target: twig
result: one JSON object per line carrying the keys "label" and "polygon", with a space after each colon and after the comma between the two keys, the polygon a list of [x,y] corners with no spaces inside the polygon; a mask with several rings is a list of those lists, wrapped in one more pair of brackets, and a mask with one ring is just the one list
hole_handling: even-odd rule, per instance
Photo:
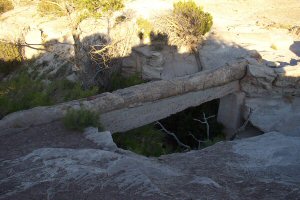
{"label": "twig", "polygon": [[206,125],[206,132],[207,138],[209,141],[210,133],[210,127],[208,121],[208,119],[215,117],[215,115],[214,115],[207,117],[206,116],[204,112],[203,113],[203,121],[199,119],[195,119],[195,118],[192,120],[197,121],[201,123]]}
{"label": "twig", "polygon": [[236,137],[240,132],[244,131],[250,120],[250,118],[253,112],[253,111],[250,107],[250,110],[246,120],[241,127],[236,130],[230,139],[230,140],[234,140]]}
{"label": "twig", "polygon": [[176,141],[178,145],[183,147],[187,149],[185,150],[190,150],[191,148],[190,146],[186,145],[179,140],[177,136],[173,133],[169,131],[158,121],[155,123],[158,124],[166,134],[171,135]]}
{"label": "twig", "polygon": [[189,132],[189,135],[192,136],[193,139],[198,142],[198,151],[201,147],[201,143],[204,143],[205,141],[200,140],[196,138],[193,134]]}

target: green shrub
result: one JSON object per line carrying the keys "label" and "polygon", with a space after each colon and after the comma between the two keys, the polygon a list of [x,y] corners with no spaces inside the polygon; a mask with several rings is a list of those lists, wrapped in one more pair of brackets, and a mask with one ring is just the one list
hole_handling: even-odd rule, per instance
{"label": "green shrub", "polygon": [[14,8],[12,2],[9,0],[0,0],[0,15],[8,11],[13,9]]}
{"label": "green shrub", "polygon": [[[43,16],[50,15],[59,16],[63,16],[67,14],[67,13],[71,11],[72,12],[84,13],[83,17],[84,15],[86,18],[86,15],[98,17],[103,13],[108,13],[110,14],[114,12],[123,8],[124,6],[123,0],[41,0],[38,5],[38,9],[39,13]],[[68,11],[66,5],[71,5],[73,9],[74,10],[69,10],[70,6],[68,6]]]}
{"label": "green shrub", "polygon": [[37,106],[51,105],[51,99],[47,94],[44,89],[44,85],[39,81],[35,81],[30,79],[29,75],[23,73],[15,78],[6,82],[2,82],[0,85],[0,118],[12,112],[31,108]]}
{"label": "green shrub", "polygon": [[[211,15],[210,14],[203,11],[202,7],[198,6],[197,5],[194,1],[190,0],[188,1],[180,1],[174,4],[174,8],[173,13],[176,17],[175,17],[178,22],[183,22],[185,23],[181,24],[183,27],[180,31],[176,32],[183,36],[187,36],[190,35],[197,38],[201,39],[203,35],[210,31],[211,28],[213,23],[213,19]],[[183,29],[186,28],[185,30]]]}
{"label": "green shrub", "polygon": [[187,48],[190,53],[194,53],[197,63],[200,72],[203,68],[199,55],[198,46],[203,42],[204,36],[211,28],[213,23],[213,19],[211,15],[203,11],[202,7],[198,6],[193,0],[189,0],[187,1],[180,1],[174,4],[173,12],[169,15],[164,16],[159,20],[158,24],[162,30],[162,31],[167,33],[169,37],[170,44],[175,45],[179,47],[183,47]]}
{"label": "green shrub", "polygon": [[93,87],[87,90],[83,89],[80,83],[74,83],[70,81],[63,79],[65,80],[59,80],[51,82],[47,88],[47,94],[48,94],[52,97],[52,101],[56,103],[61,102],[84,98],[87,97],[92,96],[98,93],[98,89],[97,87]]}
{"label": "green shrub", "polygon": [[118,73],[115,73],[111,76],[110,85],[109,91],[114,91],[114,90],[126,88],[131,86],[140,84],[145,82],[141,79],[141,75],[138,73],[135,74],[127,78]]}
{"label": "green shrub", "polygon": [[71,100],[83,98],[97,94],[98,88],[95,87],[88,90],[84,90],[79,83],[73,83],[67,80],[62,80],[54,81],[48,85],[45,85],[42,81],[38,80],[32,80],[27,73],[20,73],[19,75],[12,79],[8,81],[0,83],[0,118],[1,118],[10,113],[21,110],[27,109],[38,106],[44,106]]}
{"label": "green shrub", "polygon": [[19,66],[21,65],[22,61],[22,56],[21,51],[22,53],[21,47],[20,47],[16,44],[12,44],[8,43],[0,42],[0,73],[7,74],[14,70]]}
{"label": "green shrub", "polygon": [[147,125],[142,127],[123,133],[117,133],[113,134],[113,138],[118,147],[132,151],[138,154],[144,155],[147,156],[158,156],[171,153],[173,152],[173,147],[168,144],[165,138],[165,133],[162,132],[156,129],[155,129],[153,125]]}
{"label": "green shrub", "polygon": [[99,114],[95,112],[90,111],[85,109],[73,110],[75,109],[71,109],[69,110],[68,110],[64,118],[63,117],[63,122],[66,128],[73,130],[83,131],[84,129],[90,126],[95,127],[100,127],[99,118]]}
{"label": "green shrub", "polygon": [[208,32],[211,29],[213,22],[212,16],[210,14],[203,11],[202,7],[198,6],[194,1],[191,0],[187,1],[179,1],[173,5],[174,9],[173,8],[172,19],[169,23],[167,22],[170,34],[170,39],[172,40],[180,46],[184,46],[188,47],[192,50],[197,48],[200,43],[202,42],[204,34]]}

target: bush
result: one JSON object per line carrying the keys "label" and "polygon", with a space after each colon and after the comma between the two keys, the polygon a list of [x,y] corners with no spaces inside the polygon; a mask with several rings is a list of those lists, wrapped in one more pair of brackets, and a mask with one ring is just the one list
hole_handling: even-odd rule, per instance
{"label": "bush", "polygon": [[87,97],[92,96],[98,93],[98,89],[97,87],[93,87],[87,90],[83,89],[80,83],[74,83],[67,80],[56,80],[58,81],[53,81],[47,88],[47,94],[51,96],[53,102],[58,103],[71,100],[84,98]]}
{"label": "bush", "polygon": [[29,75],[23,73],[15,78],[6,82],[2,82],[0,85],[0,118],[12,112],[31,108],[37,106],[43,106],[52,104],[49,95],[45,92],[43,84],[39,81],[35,81],[30,79]]}
{"label": "bush", "polygon": [[99,114],[95,112],[90,111],[85,109],[73,110],[75,109],[72,109],[68,110],[64,118],[63,117],[63,122],[66,128],[73,130],[83,131],[84,129],[85,128],[91,126],[96,127],[100,127],[99,118]]}
{"label": "bush", "polygon": [[[50,15],[59,16],[63,16],[67,14],[70,11],[81,13],[85,13],[84,15],[88,14],[90,16],[94,16],[96,17],[101,15],[101,13],[108,13],[110,14],[115,11],[122,9],[124,6],[123,0],[41,0],[38,5],[38,9],[39,13],[43,16]],[[66,4],[66,3],[70,5],[71,5],[74,10],[70,10],[70,8],[67,12]]]}
{"label": "bush", "polygon": [[187,48],[190,53],[194,53],[197,64],[200,71],[204,68],[203,67],[199,56],[198,47],[203,41],[203,36],[211,29],[213,22],[212,16],[208,13],[204,12],[202,8],[198,6],[194,1],[191,0],[187,1],[179,1],[172,6],[174,7],[173,12],[169,15],[164,16],[158,21],[158,25],[161,30],[169,35],[169,41],[171,45],[175,45],[179,47],[183,47]]}
{"label": "bush", "polygon": [[[96,0],[96,2],[98,1],[100,3],[100,7],[102,12],[109,13],[114,12],[120,10],[124,8],[124,4],[123,0],[101,0],[101,1]],[[89,0],[92,1],[94,0]]]}
{"label": "bush", "polygon": [[202,8],[198,6],[194,1],[190,0],[188,1],[182,1],[175,3],[173,7],[174,7],[172,15],[173,20],[171,21],[175,23],[175,26],[170,25],[170,30],[173,34],[173,38],[179,45],[188,46],[191,50],[196,49],[203,39],[203,36],[211,29],[213,22],[212,16],[208,13],[204,12]]}
{"label": "bush", "polygon": [[0,0],[0,15],[8,11],[13,9],[14,8],[12,2],[9,0]]}
{"label": "bush", "polygon": [[14,70],[21,64],[22,60],[22,53],[21,55],[22,50],[17,44],[13,44],[2,42],[0,42],[0,73],[7,74]]}
{"label": "bush", "polygon": [[121,89],[136,85],[143,83],[145,82],[141,79],[141,75],[138,73],[135,74],[127,78],[118,73],[114,73],[111,78],[110,82],[110,86],[109,91],[113,91],[119,89]]}
{"label": "bush", "polygon": [[90,96],[97,94],[98,88],[92,88],[89,90],[84,90],[79,83],[73,83],[67,80],[61,80],[45,85],[42,81],[38,80],[32,80],[27,73],[21,73],[14,78],[10,80],[5,82],[1,82],[0,87],[0,118],[1,118],[10,113],[21,110],[32,108],[38,106],[44,106],[71,100],[78,99]]}
{"label": "bush", "polygon": [[60,17],[65,15],[67,14],[65,10],[60,5],[62,1],[60,0],[41,0],[38,4],[38,11],[42,17],[43,16],[51,15]]}

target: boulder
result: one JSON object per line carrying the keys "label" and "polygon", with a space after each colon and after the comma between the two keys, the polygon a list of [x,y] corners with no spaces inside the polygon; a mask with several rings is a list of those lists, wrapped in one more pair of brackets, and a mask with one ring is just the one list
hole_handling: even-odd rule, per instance
{"label": "boulder", "polygon": [[98,128],[91,127],[84,129],[84,134],[87,139],[90,140],[98,145],[100,149],[105,150],[115,151],[117,148],[117,147],[112,138],[112,136],[110,132],[108,131],[100,132],[99,133]]}
{"label": "boulder", "polygon": [[250,98],[246,99],[245,105],[248,109],[248,112],[245,113],[245,116],[247,116],[250,109],[252,110],[252,114],[250,116],[250,120],[251,124],[259,129],[264,132],[278,131],[284,134],[287,134],[300,136],[300,97],[292,97],[284,96],[286,97],[278,98],[267,97],[261,98]]}
{"label": "boulder", "polygon": [[288,66],[280,68],[271,68],[263,64],[249,64],[248,67],[247,74],[241,81],[241,90],[245,92],[248,97],[256,97],[273,96],[277,97],[288,96],[300,96],[300,88],[299,90],[300,77],[299,66]]}

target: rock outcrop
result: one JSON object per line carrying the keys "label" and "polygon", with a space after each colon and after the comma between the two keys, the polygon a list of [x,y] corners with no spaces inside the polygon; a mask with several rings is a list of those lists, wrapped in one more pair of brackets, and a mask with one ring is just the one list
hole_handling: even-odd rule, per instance
{"label": "rock outcrop", "polygon": [[[47,147],[52,143],[44,144],[40,141],[37,148],[35,143],[41,139],[40,129],[31,128],[17,134],[20,139],[27,134],[36,132],[35,142],[20,144],[24,151],[18,151],[12,154],[14,146],[12,145],[15,134],[7,135],[5,141],[1,139],[1,151],[8,152],[0,164],[0,199],[6,199],[50,199],[148,199],[195,199],[200,198],[213,199],[297,199],[300,195],[300,137],[286,136],[276,132],[272,132],[253,138],[231,142],[222,142],[200,151],[191,151],[186,153],[166,155],[159,158],[147,158],[124,150],[107,148],[96,141],[103,139],[103,133],[94,132],[92,137],[97,145],[87,144],[84,138],[80,139],[81,143],[86,143],[85,148],[67,148],[68,139],[75,136],[71,134],[59,142],[59,148]],[[27,148],[31,148],[33,150],[28,153]],[[59,131],[60,136],[65,134]]]}
{"label": "rock outcrop", "polygon": [[251,109],[250,123],[264,132],[277,131],[287,134],[300,135],[300,98],[299,100],[300,92],[300,65],[272,68],[262,64],[249,64],[247,70],[247,75],[241,80],[241,90],[246,93],[245,110],[245,119],[249,114]]}
{"label": "rock outcrop", "polygon": [[247,69],[247,74],[245,78],[241,82],[241,89],[245,92],[248,97],[256,97],[271,96],[276,97],[289,96],[291,97],[300,96],[300,65],[294,66],[288,66],[280,68],[272,68],[267,66],[263,64],[250,64]]}
{"label": "rock outcrop", "polygon": [[[205,71],[184,77],[180,77],[170,80],[164,80],[156,81],[134,86],[109,93],[103,93],[93,97],[89,97],[85,99],[77,100],[47,107],[38,107],[28,110],[13,113],[3,118],[0,122],[0,128],[3,132],[7,129],[20,127],[24,128],[33,125],[48,123],[62,118],[68,109],[74,109],[85,108],[104,114],[116,110],[135,107],[140,107],[145,103],[149,103],[181,95],[194,93],[198,91],[203,91],[205,94],[205,90],[216,88],[215,92],[210,91],[206,99],[211,100],[215,98],[219,98],[224,95],[235,92],[239,89],[238,84],[233,83],[244,77],[247,64],[246,60],[241,60],[241,61],[229,64],[221,68]],[[224,91],[220,90],[219,86],[224,88]]]}

